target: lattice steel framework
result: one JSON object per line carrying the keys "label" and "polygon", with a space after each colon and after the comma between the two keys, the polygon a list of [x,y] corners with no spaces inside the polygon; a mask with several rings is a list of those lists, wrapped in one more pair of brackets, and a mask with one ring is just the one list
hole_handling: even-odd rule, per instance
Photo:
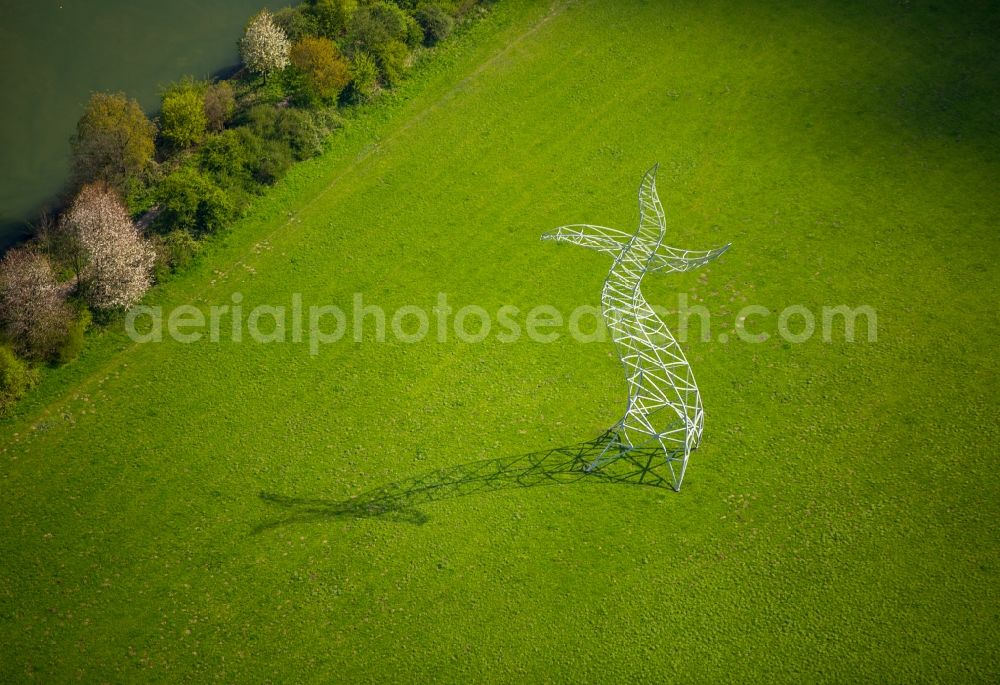
{"label": "lattice steel framework", "polygon": [[674,490],[680,490],[691,452],[698,447],[703,430],[704,414],[701,398],[692,370],[679,344],[645,299],[640,288],[643,277],[650,272],[687,272],[708,263],[726,251],[730,245],[707,251],[684,250],[663,245],[666,228],[664,211],[656,190],[657,164],[645,173],[638,192],[640,216],[638,230],[632,234],[610,228],[584,224],[563,226],[543,235],[542,239],[571,243],[614,255],[614,262],[602,288],[602,310],[626,374],[628,397],[624,416],[601,438],[606,442],[586,470],[592,471],[635,450],[647,450],[658,445],[662,449],[669,467]]}

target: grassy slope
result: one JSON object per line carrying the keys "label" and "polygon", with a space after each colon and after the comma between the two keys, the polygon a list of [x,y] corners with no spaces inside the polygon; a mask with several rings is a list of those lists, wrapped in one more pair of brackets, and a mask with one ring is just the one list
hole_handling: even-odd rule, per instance
{"label": "grassy slope", "polygon": [[257,497],[261,491],[334,501],[428,470],[576,442],[607,427],[620,409],[621,377],[609,344],[336,344],[312,359],[303,345],[126,345],[115,332],[94,340],[88,359],[51,377],[2,431],[1,663],[7,677],[161,680],[499,679],[722,678],[997,678],[998,602],[997,311],[989,293],[997,282],[997,61],[987,40],[998,21],[975,8],[947,10],[893,4],[874,10],[587,1],[549,7],[509,0],[411,82],[399,97],[354,120],[329,155],[298,167],[193,273],[156,293],[163,304],[221,302],[242,291],[246,303],[287,303],[291,293],[346,305],[355,291],[382,305],[431,304],[441,290],[457,305],[594,304],[608,262],[600,255],[538,243],[541,231],[572,220],[631,226],[637,176],[656,159],[675,246],[702,248],[733,240],[734,250],[705,273],[651,282],[649,297],[670,303],[676,290],[695,294],[716,313],[716,331],[727,328],[744,299],[773,308],[871,303],[880,313],[876,344],[688,343],[709,412],[706,442],[694,459],[682,492],[604,484],[515,489],[421,505],[426,524],[336,516],[324,505],[289,510]]}

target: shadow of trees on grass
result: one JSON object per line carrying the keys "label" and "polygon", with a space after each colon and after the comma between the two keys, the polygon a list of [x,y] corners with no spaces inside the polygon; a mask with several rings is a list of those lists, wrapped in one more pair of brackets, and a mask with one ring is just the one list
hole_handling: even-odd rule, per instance
{"label": "shadow of trees on grass", "polygon": [[254,534],[282,526],[332,519],[354,519],[373,518],[421,525],[429,519],[418,507],[435,502],[508,489],[577,483],[606,483],[672,489],[669,474],[661,475],[659,468],[666,468],[662,451],[653,450],[631,450],[590,473],[586,469],[608,444],[608,435],[604,435],[592,441],[504,458],[481,460],[426,472],[416,476],[384,485],[344,500],[291,497],[267,492],[260,492],[261,500],[284,510],[284,514],[255,527]]}

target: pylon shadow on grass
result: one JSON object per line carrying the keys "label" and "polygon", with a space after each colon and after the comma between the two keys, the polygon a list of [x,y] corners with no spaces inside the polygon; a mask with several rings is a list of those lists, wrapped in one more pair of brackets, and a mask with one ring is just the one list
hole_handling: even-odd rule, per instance
{"label": "pylon shadow on grass", "polygon": [[261,500],[287,510],[285,515],[257,526],[253,532],[258,533],[281,526],[331,519],[352,519],[373,518],[421,525],[429,519],[418,507],[438,501],[509,489],[576,483],[607,483],[671,489],[670,474],[661,475],[659,468],[666,468],[663,451],[632,449],[592,472],[586,470],[607,448],[609,437],[606,433],[593,441],[505,458],[481,460],[427,472],[410,478],[390,483],[344,500],[300,498],[265,492],[260,493]]}

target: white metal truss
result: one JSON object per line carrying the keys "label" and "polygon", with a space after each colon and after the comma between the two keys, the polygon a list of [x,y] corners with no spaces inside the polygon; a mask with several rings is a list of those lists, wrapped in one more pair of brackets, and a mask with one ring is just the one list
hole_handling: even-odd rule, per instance
{"label": "white metal truss", "polygon": [[708,263],[726,251],[730,245],[707,251],[684,250],[663,245],[666,228],[664,211],[656,190],[657,164],[645,173],[638,192],[640,219],[637,231],[633,234],[610,228],[585,224],[564,226],[543,235],[542,239],[576,244],[615,256],[602,290],[602,310],[626,373],[628,396],[625,414],[606,434],[606,443],[586,470],[591,471],[634,450],[660,446],[670,470],[674,490],[680,489],[691,452],[698,447],[703,430],[704,414],[701,398],[692,370],[681,348],[664,323],[654,312],[641,293],[641,281],[647,272],[687,272]]}

